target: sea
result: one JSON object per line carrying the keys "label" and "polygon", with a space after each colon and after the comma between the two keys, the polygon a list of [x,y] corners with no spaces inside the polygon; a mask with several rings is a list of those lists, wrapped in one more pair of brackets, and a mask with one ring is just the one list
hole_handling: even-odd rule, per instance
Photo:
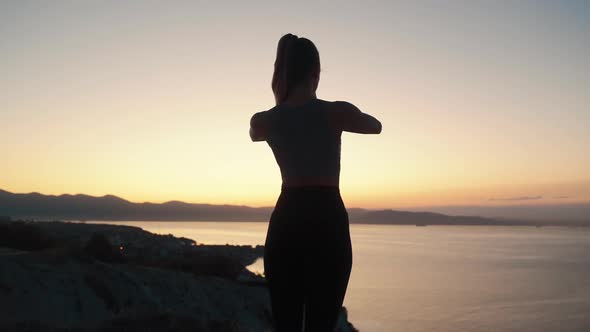
{"label": "sea", "polygon": [[[348,309],[350,321],[362,332],[459,332],[510,332],[590,332],[590,228],[503,226],[430,226],[364,225],[354,224],[350,226],[353,249],[353,266],[344,304]],[[252,245],[264,244],[268,224],[264,222],[150,222],[110,222],[116,224],[134,225],[154,233],[187,237],[204,244],[229,244]],[[261,259],[248,268],[263,273],[263,263]]]}

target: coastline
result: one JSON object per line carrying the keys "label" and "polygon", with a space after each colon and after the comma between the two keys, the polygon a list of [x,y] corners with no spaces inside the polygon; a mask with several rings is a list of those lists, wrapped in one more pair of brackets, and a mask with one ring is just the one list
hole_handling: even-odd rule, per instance
{"label": "coastline", "polygon": [[[190,239],[150,233],[138,227],[101,224],[62,222],[2,221],[0,228],[0,329],[14,331],[145,331],[146,327],[153,331],[271,331],[269,301],[263,277],[246,270],[247,266],[263,255],[264,246],[202,245]],[[338,331],[354,331],[343,308]]]}
{"label": "coastline", "polygon": [[[35,193],[21,194],[0,190],[0,200],[1,214],[15,218],[35,220],[152,221],[208,221],[231,222],[254,222],[267,221],[272,213],[273,207],[251,207],[243,205],[219,205],[171,201],[163,203],[142,203],[132,202],[116,196],[108,195],[99,197],[80,194],[74,195],[63,194],[58,196]],[[590,204],[562,206],[562,214],[568,211],[568,218],[561,218],[550,211],[538,210],[535,218],[527,217],[517,213],[510,217],[496,211],[488,211],[483,215],[472,208],[462,212],[449,210],[447,214],[425,210],[408,210],[348,208],[349,222],[353,224],[418,225],[441,225],[526,226],[542,227],[547,226],[590,227]],[[0,214],[0,220],[4,219]]]}

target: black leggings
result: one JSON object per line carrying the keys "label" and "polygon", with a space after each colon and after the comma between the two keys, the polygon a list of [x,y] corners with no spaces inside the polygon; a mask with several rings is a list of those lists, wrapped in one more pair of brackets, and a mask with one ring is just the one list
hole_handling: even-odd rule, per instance
{"label": "black leggings", "polygon": [[300,188],[283,188],[270,219],[265,245],[264,262],[265,274],[270,294],[273,320],[276,332],[296,331],[301,332],[304,323],[306,332],[318,331],[325,332],[334,330],[344,299],[352,265],[352,250],[349,229],[348,216],[337,187],[304,187]]}

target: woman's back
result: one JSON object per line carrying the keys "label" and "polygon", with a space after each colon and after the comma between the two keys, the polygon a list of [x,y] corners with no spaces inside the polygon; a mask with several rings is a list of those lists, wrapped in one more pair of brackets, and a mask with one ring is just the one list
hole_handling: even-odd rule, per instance
{"label": "woman's back", "polygon": [[304,102],[297,105],[282,103],[267,111],[257,113],[252,117],[250,134],[253,141],[259,141],[266,140],[273,152],[281,171],[283,186],[292,186],[296,187],[314,185],[338,187],[339,183],[340,164],[341,134],[344,131],[359,133],[378,133],[382,130],[380,122],[371,116],[362,112],[352,104],[340,101],[330,102],[315,98],[311,98]]}
{"label": "woman's back", "polygon": [[325,179],[338,179],[340,170],[340,143],[341,131],[334,127],[330,120],[328,103],[318,99],[313,99],[300,106],[279,105],[270,110],[268,118],[269,123],[267,141],[273,152],[276,160],[280,168],[283,179],[302,179],[306,178]]}

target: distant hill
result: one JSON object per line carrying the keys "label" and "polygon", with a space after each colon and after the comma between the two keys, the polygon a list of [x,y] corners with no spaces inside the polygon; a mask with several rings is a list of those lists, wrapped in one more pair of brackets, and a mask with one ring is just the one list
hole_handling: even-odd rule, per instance
{"label": "distant hill", "polygon": [[79,194],[75,195],[43,195],[38,193],[18,194],[0,190],[0,215],[7,215],[16,218],[72,220],[155,220],[182,221],[199,220],[222,221],[245,220],[249,221],[266,219],[270,214],[271,208],[255,208],[244,206],[200,204],[191,204],[178,201],[171,201],[159,204],[153,203],[134,203],[118,197],[110,195],[99,197]]}
{"label": "distant hill", "polygon": [[549,222],[557,223],[567,221],[568,223],[583,222],[590,223],[590,203],[585,203],[581,202],[577,203],[565,202],[558,204],[532,204],[527,202],[518,204],[490,205],[471,205],[467,206],[463,205],[447,206],[425,206],[418,209],[409,209],[409,211],[427,211],[440,213],[450,215],[475,215],[485,217],[499,219],[508,218],[512,219],[540,221],[544,223]]}
{"label": "distant hill", "polygon": [[426,212],[414,212],[390,210],[374,210],[352,209],[349,212],[350,219],[356,223],[365,224],[389,224],[412,225],[521,225],[530,223],[522,221],[494,219],[475,216],[452,216],[438,213]]}
{"label": "distant hill", "polygon": [[[247,206],[229,205],[194,204],[177,201],[171,201],[159,204],[155,203],[136,203],[111,195],[99,197],[79,194],[75,195],[45,195],[37,193],[21,194],[0,190],[0,216],[10,216],[14,218],[44,220],[78,220],[111,221],[139,220],[144,221],[267,221],[272,211],[271,207],[252,208]],[[427,212],[414,212],[390,210],[371,210],[352,208],[348,210],[351,223],[368,224],[434,225],[535,225],[537,222],[487,218],[475,216],[452,216],[443,214]],[[575,225],[586,225],[584,222]]]}

